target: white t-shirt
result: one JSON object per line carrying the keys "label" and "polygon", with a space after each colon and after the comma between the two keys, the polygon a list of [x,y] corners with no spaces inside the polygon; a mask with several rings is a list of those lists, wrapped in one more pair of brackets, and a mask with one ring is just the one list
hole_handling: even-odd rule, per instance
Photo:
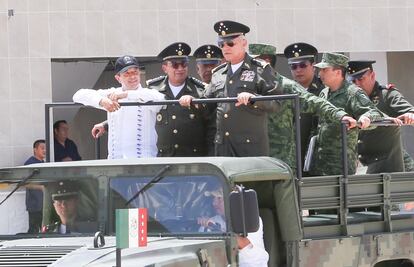
{"label": "white t-shirt", "polygon": [[[108,138],[108,159],[134,158],[149,157],[156,157],[158,151],[156,146],[157,138],[155,127],[156,115],[163,106],[125,106],[114,112],[107,112],[109,129]],[[124,91],[122,87],[117,88],[103,89],[98,90],[88,89],[80,89],[73,95],[73,101],[79,103],[97,108],[103,109],[99,104],[102,98],[106,97],[111,93]],[[140,86],[135,90],[128,90],[128,96],[124,99],[120,99],[119,102],[136,102],[161,101],[165,99],[164,95],[156,90],[144,88]]]}

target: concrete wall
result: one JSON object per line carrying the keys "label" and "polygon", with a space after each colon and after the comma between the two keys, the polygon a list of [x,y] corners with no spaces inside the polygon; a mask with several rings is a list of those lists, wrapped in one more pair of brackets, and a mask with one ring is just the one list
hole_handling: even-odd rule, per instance
{"label": "concrete wall", "polygon": [[[252,29],[247,38],[252,42],[264,42],[275,44],[281,51],[287,44],[297,41],[305,41],[314,44],[321,51],[365,52],[404,51],[414,51],[414,1],[404,0],[253,0],[154,0],[148,1],[134,0],[0,0],[0,111],[2,115],[0,119],[0,149],[3,153],[0,157],[0,166],[20,165],[31,153],[31,147],[33,140],[44,137],[44,105],[62,93],[60,87],[52,87],[52,58],[99,58],[116,57],[123,54],[132,54],[138,56],[154,56],[169,43],[180,40],[188,42],[193,48],[203,44],[216,42],[216,35],[212,29],[213,22],[223,19],[234,19],[248,24]],[[77,77],[69,81],[68,87],[73,88],[81,81]],[[8,10],[13,10],[14,16],[8,16]],[[62,98],[63,102],[71,99]]]}

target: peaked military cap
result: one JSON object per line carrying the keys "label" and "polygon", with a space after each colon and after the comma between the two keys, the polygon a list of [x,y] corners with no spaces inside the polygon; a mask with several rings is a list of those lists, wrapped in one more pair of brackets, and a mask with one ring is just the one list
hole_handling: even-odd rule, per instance
{"label": "peaked military cap", "polygon": [[287,59],[289,64],[297,63],[306,60],[315,60],[318,53],[318,50],[313,46],[307,43],[300,42],[298,43],[294,43],[287,46],[284,50],[284,54]]}
{"label": "peaked military cap", "polygon": [[116,60],[115,65],[115,69],[116,73],[122,73],[126,71],[130,68],[134,67],[139,68],[139,64],[136,58],[132,56],[126,55],[121,57],[120,57]]}
{"label": "peaked military cap", "polygon": [[347,68],[349,59],[347,56],[337,53],[324,53],[322,57],[322,61],[317,64],[315,64],[315,67],[319,68],[336,67],[340,67]]}
{"label": "peaked military cap", "polygon": [[249,52],[248,52],[251,56],[256,57],[262,55],[276,55],[276,47],[272,45],[266,44],[261,44],[257,43],[255,44],[249,44],[248,49]]}
{"label": "peaked military cap", "polygon": [[167,60],[176,59],[188,59],[188,55],[189,55],[191,51],[191,47],[187,44],[183,42],[178,42],[171,44],[165,48],[159,53],[158,57],[163,59],[163,61]]}
{"label": "peaked military cap", "polygon": [[214,45],[203,45],[198,48],[194,51],[193,55],[196,59],[197,63],[208,64],[216,64],[220,62],[222,60],[223,56],[220,48]]}
{"label": "peaked military cap", "polygon": [[48,186],[49,189],[51,194],[52,200],[62,200],[77,197],[79,188],[78,184],[74,181],[59,181]]}
{"label": "peaked military cap", "polygon": [[369,70],[373,70],[372,64],[376,62],[376,61],[363,60],[361,61],[349,61],[348,64],[348,74],[351,78],[352,79],[357,79],[361,77]]}
{"label": "peaked military cap", "polygon": [[214,29],[218,34],[219,38],[225,39],[229,37],[229,38],[233,38],[237,36],[246,34],[250,31],[249,27],[241,23],[233,21],[228,20],[224,20],[222,21],[216,22],[214,25]]}

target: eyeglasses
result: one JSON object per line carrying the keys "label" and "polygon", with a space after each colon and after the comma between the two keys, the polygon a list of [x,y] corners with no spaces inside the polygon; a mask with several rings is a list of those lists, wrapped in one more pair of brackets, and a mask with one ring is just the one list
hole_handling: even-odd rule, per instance
{"label": "eyeglasses", "polygon": [[218,46],[219,48],[223,48],[225,44],[226,45],[229,47],[233,47],[235,44],[233,40],[223,41],[225,40],[222,40],[218,41]]}
{"label": "eyeglasses", "polygon": [[298,67],[302,69],[306,68],[308,65],[307,63],[303,62],[299,63],[290,64],[290,69],[292,70],[296,70]]}
{"label": "eyeglasses", "polygon": [[186,61],[171,61],[171,64],[172,68],[177,69],[181,66],[183,68],[189,67],[188,66],[188,62]]}

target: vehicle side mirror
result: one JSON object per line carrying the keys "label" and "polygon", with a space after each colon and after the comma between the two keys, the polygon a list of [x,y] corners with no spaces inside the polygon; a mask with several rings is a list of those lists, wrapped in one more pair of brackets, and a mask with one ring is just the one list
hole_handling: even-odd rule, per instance
{"label": "vehicle side mirror", "polygon": [[259,212],[257,195],[255,191],[251,189],[246,190],[241,186],[236,186],[236,190],[231,192],[229,197],[230,205],[230,212],[232,228],[233,232],[247,236],[247,233],[256,232],[259,228]]}

